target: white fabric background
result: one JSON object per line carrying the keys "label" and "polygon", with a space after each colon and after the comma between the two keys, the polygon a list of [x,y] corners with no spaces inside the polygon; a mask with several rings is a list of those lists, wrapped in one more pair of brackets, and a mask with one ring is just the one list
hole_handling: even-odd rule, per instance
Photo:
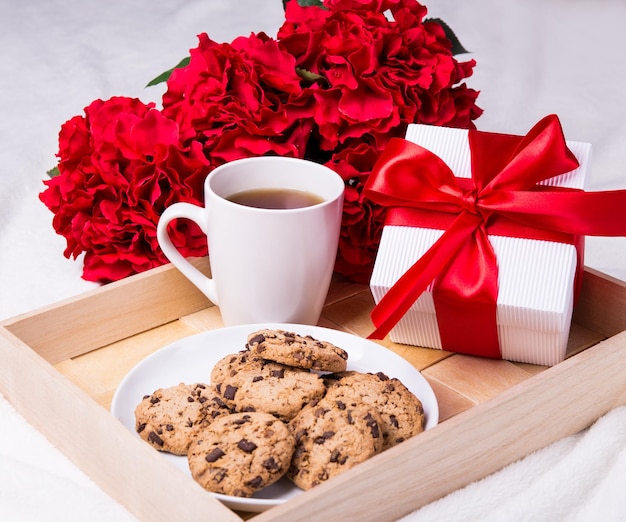
{"label": "white fabric background", "polygon": [[[15,2],[0,0],[0,320],[52,303],[95,287],[80,279],[80,263],[63,258],[64,240],[52,232],[51,214],[37,198],[46,170],[54,166],[59,126],[95,99],[123,95],[159,102],[162,88],[143,89],[145,84],[157,74],[175,64],[196,43],[195,34],[205,31],[216,41],[230,41],[233,37],[264,29],[272,37],[282,20],[281,0],[240,0],[236,1],[164,0],[49,0],[45,2]],[[477,122],[479,129],[522,134],[547,113],[559,114],[568,139],[591,142],[594,146],[590,190],[626,188],[626,69],[622,64],[626,41],[626,3],[622,0],[530,0],[519,2],[432,0],[428,5],[431,15],[446,19],[479,63],[469,85],[481,90],[479,102],[486,112]],[[558,442],[491,476],[428,506],[408,518],[412,520],[514,520],[626,520],[626,502],[622,492],[626,479],[626,408],[616,408],[584,432]],[[67,520],[119,521],[133,519],[125,510],[109,498],[40,435],[0,395],[0,521]],[[626,238],[588,238],[586,264],[626,281]]]}

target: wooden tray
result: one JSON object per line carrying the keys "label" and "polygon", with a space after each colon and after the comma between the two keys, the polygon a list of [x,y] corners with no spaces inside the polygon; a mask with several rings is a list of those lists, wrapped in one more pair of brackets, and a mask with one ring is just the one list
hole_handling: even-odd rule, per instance
{"label": "wooden tray", "polygon": [[[386,340],[381,343],[413,363],[431,383],[440,404],[440,425],[285,503],[253,517],[255,521],[370,520],[393,520],[497,470],[535,450],[586,427],[615,406],[626,404],[626,284],[586,269],[582,293],[576,307],[570,341],[571,358],[551,368],[476,358],[434,350],[398,345]],[[0,323],[0,390],[27,419],[101,487],[141,520],[197,520],[235,521],[252,516],[232,512],[146,444],[134,437],[107,411],[113,394],[122,377],[142,358],[174,340],[223,325],[218,310],[171,266],[165,266],[46,308]],[[319,325],[366,336],[373,329],[368,315],[374,304],[368,287],[335,278]],[[207,270],[207,260],[194,261],[200,269]]]}

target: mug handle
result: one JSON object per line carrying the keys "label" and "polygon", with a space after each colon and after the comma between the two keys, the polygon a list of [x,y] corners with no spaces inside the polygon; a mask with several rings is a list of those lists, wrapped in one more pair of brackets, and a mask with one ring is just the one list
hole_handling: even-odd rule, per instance
{"label": "mug handle", "polygon": [[168,234],[167,227],[170,222],[175,219],[189,219],[198,225],[206,235],[206,209],[189,203],[179,202],[167,207],[160,217],[157,226],[157,238],[162,251],[172,264],[199,289],[216,305],[218,305],[217,293],[214,281],[203,274],[189,262],[186,258],[182,256],[178,250],[173,244]]}

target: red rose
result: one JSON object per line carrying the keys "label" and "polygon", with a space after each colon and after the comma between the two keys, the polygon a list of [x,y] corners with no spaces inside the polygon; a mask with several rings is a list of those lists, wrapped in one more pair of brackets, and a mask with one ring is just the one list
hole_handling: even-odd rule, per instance
{"label": "red rose", "polygon": [[[156,225],[163,210],[173,202],[183,200],[199,204],[202,199],[202,185],[208,169],[208,162],[202,153],[201,144],[193,142],[186,146],[181,145],[176,123],[166,118],[150,104],[146,105],[135,99],[116,97],[106,101],[96,100],[85,109],[85,116],[76,116],[62,126],[59,137],[59,175],[45,182],[47,188],[39,197],[54,214],[53,227],[67,240],[66,257],[84,255],[83,277],[87,280],[109,282],[163,264],[166,260],[158,247]],[[173,241],[188,255],[206,254],[206,241],[198,230],[191,230],[191,238],[184,238],[188,232],[186,224],[182,223],[172,230]]]}
{"label": "red rose", "polygon": [[300,77],[296,74],[295,60],[280,47],[276,41],[262,33],[238,38],[230,44],[218,44],[209,39],[206,34],[199,35],[199,46],[191,50],[189,66],[175,70],[168,81],[168,89],[163,98],[163,114],[179,123],[184,139],[194,139],[204,144],[204,151],[213,167],[238,158],[268,154],[304,157],[312,123],[312,97],[300,87]]}

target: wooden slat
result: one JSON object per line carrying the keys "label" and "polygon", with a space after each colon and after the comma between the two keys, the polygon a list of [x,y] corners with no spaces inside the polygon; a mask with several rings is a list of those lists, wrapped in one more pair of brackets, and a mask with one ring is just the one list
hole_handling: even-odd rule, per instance
{"label": "wooden slat", "polygon": [[[169,265],[152,270],[63,301],[58,304],[4,322],[3,326],[52,364],[65,360],[179,318],[181,316],[207,307],[211,304],[192,284]],[[201,269],[207,269],[208,263],[204,258],[193,262]]]}
{"label": "wooden slat", "polygon": [[580,295],[577,301],[574,311],[573,321],[591,330],[598,332],[607,337],[613,336],[622,331],[626,330],[626,283],[586,267]]}
{"label": "wooden slat", "polygon": [[435,365],[431,366],[423,371],[424,375],[438,380],[445,383],[451,388],[461,395],[476,403],[484,402],[496,396],[511,387],[530,378],[530,374],[509,361],[479,358],[460,354],[456,354]]}
{"label": "wooden slat", "polygon": [[477,404],[477,402],[466,397],[456,391],[453,387],[430,376],[425,374],[425,377],[431,386],[437,399],[439,410],[439,422],[443,422],[455,415],[469,409]]}
{"label": "wooden slat", "polygon": [[133,367],[143,359],[169,343],[197,333],[197,330],[179,320],[128,338],[68,360],[62,361],[54,366],[61,373],[87,393],[99,404],[108,410],[114,393],[122,379]]}

